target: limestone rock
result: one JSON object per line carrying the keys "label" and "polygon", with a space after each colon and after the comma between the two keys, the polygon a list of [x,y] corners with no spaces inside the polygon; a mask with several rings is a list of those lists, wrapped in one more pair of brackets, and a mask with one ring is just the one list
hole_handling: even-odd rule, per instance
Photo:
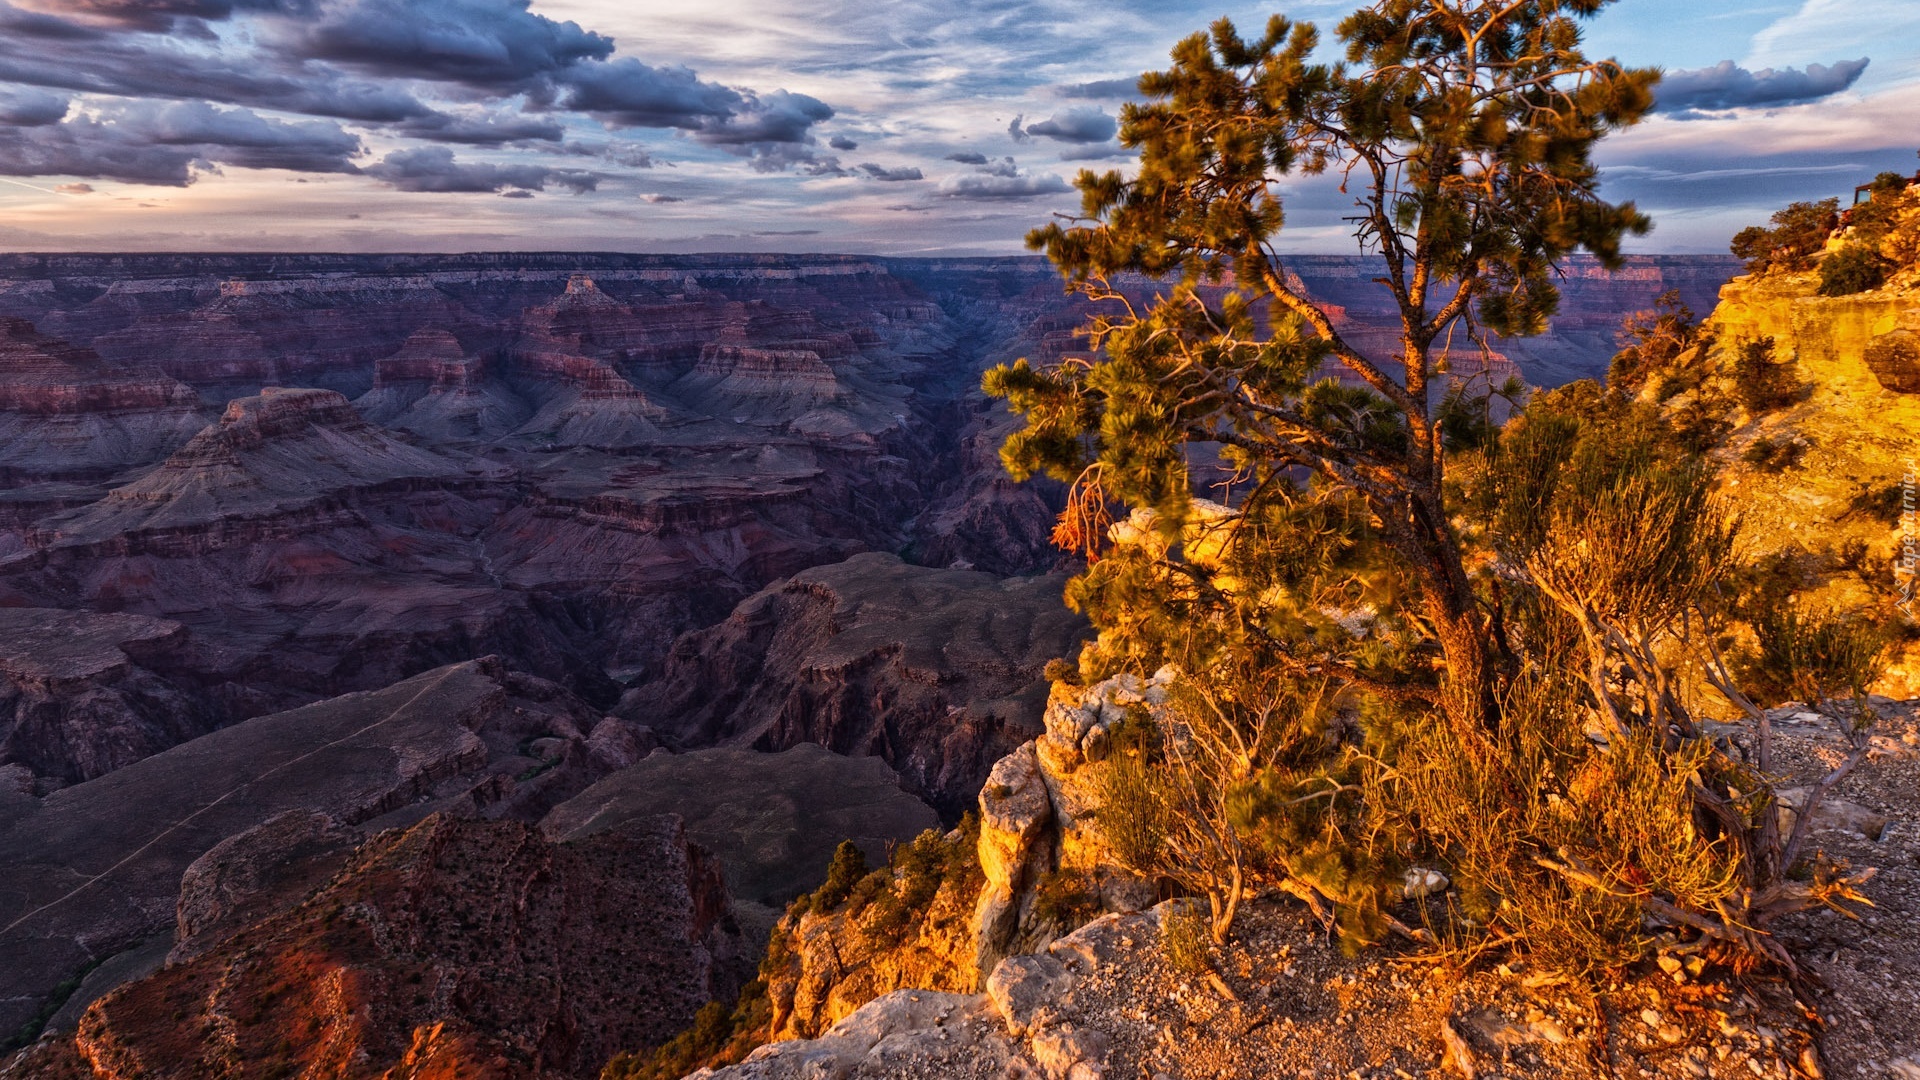
{"label": "limestone rock", "polygon": [[212,730],[232,718],[217,696],[207,692],[205,675],[192,670],[190,633],[178,622],[135,615],[0,607],[0,765],[17,765],[27,773],[29,790],[88,780]]}
{"label": "limestone rock", "polygon": [[1896,329],[1876,337],[1869,342],[1864,352],[1864,360],[1876,379],[1889,391],[1906,394],[1920,393],[1920,336],[1908,329]]}
{"label": "limestone rock", "polygon": [[289,810],[225,839],[190,864],[181,879],[174,943],[167,960],[177,963],[199,956],[259,919],[266,912],[288,906],[329,879],[362,837],[325,813],[309,810]]}
{"label": "limestone rock", "polygon": [[1009,957],[998,964],[986,982],[985,993],[1011,1034],[1024,1035],[1041,1012],[1056,1009],[1061,995],[1072,985],[1072,978],[1064,967],[1052,957],[1043,954]]}
{"label": "limestone rock", "polygon": [[[234,936],[96,1003],[83,1017],[74,1040],[99,1072],[185,1078],[212,1075],[228,1053],[259,1063],[293,1062],[308,1076],[363,1076],[430,1060],[449,1074],[484,1069],[497,1058],[534,1063],[541,1075],[588,1080],[619,1047],[656,1044],[689,1022],[701,1003],[736,992],[746,968],[718,869],[667,817],[568,844],[552,844],[521,823],[463,821],[436,814],[410,829],[386,832],[362,846],[310,901],[268,915]],[[232,1031],[232,1039],[178,1039],[182,1026]]]}

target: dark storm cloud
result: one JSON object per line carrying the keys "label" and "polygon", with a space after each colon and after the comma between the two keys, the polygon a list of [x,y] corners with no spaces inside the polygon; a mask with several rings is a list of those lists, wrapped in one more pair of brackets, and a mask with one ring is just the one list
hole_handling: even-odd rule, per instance
{"label": "dark storm cloud", "polygon": [[29,38],[45,41],[91,41],[108,37],[107,31],[41,13],[22,10],[0,0],[0,31],[4,31],[6,38],[18,39]]}
{"label": "dark storm cloud", "polygon": [[295,171],[333,173],[357,171],[349,159],[362,152],[361,140],[334,123],[316,120],[289,122],[264,118],[245,109],[220,109],[202,102],[134,102],[110,115],[111,124],[126,136],[160,146],[199,147],[208,161],[244,167],[289,169]]}
{"label": "dark storm cloud", "polygon": [[0,173],[21,176],[74,176],[178,187],[193,183],[195,168],[213,169],[223,165],[328,173],[351,173],[359,171],[350,159],[361,151],[360,139],[323,120],[292,123],[264,118],[243,109],[222,110],[202,103],[138,103],[129,104],[102,117],[82,116],[58,123],[27,127],[0,128]]}
{"label": "dark storm cloud", "polygon": [[984,154],[977,152],[957,152],[945,156],[944,160],[971,165],[986,165],[988,160]]}
{"label": "dark storm cloud", "polygon": [[1831,65],[1811,64],[1804,70],[1790,68],[1750,71],[1729,60],[1708,68],[1667,73],[1656,88],[1657,106],[1661,112],[1675,113],[1703,110],[1724,110],[1748,106],[1779,105],[1816,100],[1846,90],[1858,80],[1869,64],[1868,58],[1840,62]]}
{"label": "dark storm cloud", "polygon": [[145,44],[120,36],[61,45],[0,33],[0,82],[130,97],[210,101],[363,122],[393,122],[430,115],[434,111],[401,88],[352,79],[322,68],[287,74],[274,71],[270,63],[228,59],[178,47],[170,41]]}
{"label": "dark storm cloud", "polygon": [[365,173],[401,191],[429,193],[496,193],[508,189],[543,191],[551,184],[578,194],[596,190],[600,176],[581,170],[559,169],[533,164],[464,163],[457,161],[451,149],[435,146],[393,151],[376,164],[364,168]]}
{"label": "dark storm cloud", "polygon": [[66,116],[70,107],[69,97],[29,88],[16,88],[0,87],[0,124],[19,127],[32,127],[56,123]]}
{"label": "dark storm cloud", "polygon": [[918,181],[924,179],[922,171],[916,167],[887,168],[875,163],[862,163],[856,166],[860,173],[871,179],[888,182]]}
{"label": "dark storm cloud", "polygon": [[1117,119],[1096,107],[1078,107],[1063,111],[1044,121],[1025,126],[1025,133],[1067,143],[1086,144],[1106,142],[1114,137],[1118,130]]}
{"label": "dark storm cloud", "polygon": [[696,134],[701,141],[716,145],[745,145],[775,143],[800,143],[809,140],[812,125],[831,118],[835,111],[823,102],[808,95],[778,90],[764,95],[748,95],[742,98],[741,105],[729,114],[700,125]]}
{"label": "dark storm cloud", "polygon": [[58,124],[27,128],[0,128],[0,174],[16,176],[76,176],[162,186],[185,187],[193,181],[192,166],[201,156],[195,148],[155,145],[131,138],[115,127],[84,117]]}
{"label": "dark storm cloud", "polygon": [[178,19],[217,21],[226,19],[239,11],[247,11],[304,14],[312,10],[311,0],[14,0],[19,7],[86,21],[105,22],[129,28],[150,31],[174,30]]}
{"label": "dark storm cloud", "polygon": [[401,122],[392,128],[395,133],[434,142],[496,147],[511,143],[534,142],[558,143],[564,138],[565,129],[559,122],[549,117],[521,115],[456,115],[437,112],[426,116]]}
{"label": "dark storm cloud", "polygon": [[1058,91],[1062,97],[1086,99],[1123,99],[1139,97],[1137,76],[1060,85]]}
{"label": "dark storm cloud", "polygon": [[585,61],[604,61],[613,54],[614,41],[571,22],[560,22],[529,12],[530,0],[353,0],[328,5],[317,21],[282,23],[278,43],[291,55],[331,62],[372,75],[455,82],[478,88],[500,90],[558,74]]}
{"label": "dark storm cloud", "polygon": [[836,150],[845,151],[852,151],[858,149],[859,143],[851,138],[843,134],[833,136],[828,142],[829,147]]}
{"label": "dark storm cloud", "polygon": [[[615,57],[612,38],[531,12],[531,0],[0,0],[0,83],[70,92],[264,109],[384,126],[386,134],[421,142],[491,147],[563,146],[569,118],[589,117],[609,128],[672,128],[749,161],[762,172],[796,168],[813,175],[842,175],[838,162],[812,151],[814,126],[835,115],[831,106],[805,94],[737,88],[706,80],[689,68]],[[40,90],[20,90],[0,100],[0,124],[53,123],[56,99]],[[182,167],[169,158],[133,171],[184,183]],[[643,148],[608,157],[617,164],[647,168],[653,159]],[[277,152],[297,163],[291,148],[256,147],[250,153],[264,159]],[[206,26],[224,19],[239,29],[215,36]],[[64,138],[79,138],[92,129],[72,129]]]}
{"label": "dark storm cloud", "polygon": [[615,126],[695,128],[727,119],[746,103],[737,90],[699,79],[692,70],[682,67],[654,67],[628,57],[610,62],[587,65],[566,75],[566,90],[559,103],[567,109],[588,113]]}

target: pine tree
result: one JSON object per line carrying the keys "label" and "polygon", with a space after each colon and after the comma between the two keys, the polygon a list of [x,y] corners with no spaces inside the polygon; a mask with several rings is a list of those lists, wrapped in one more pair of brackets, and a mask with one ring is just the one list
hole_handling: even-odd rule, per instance
{"label": "pine tree", "polygon": [[[1700,736],[1698,679],[1681,679],[1671,657],[1703,655],[1729,696],[1739,695],[1714,647],[1734,548],[1705,463],[1653,413],[1587,383],[1558,393],[1502,427],[1496,399],[1518,395],[1445,370],[1454,345],[1540,332],[1557,305],[1553,271],[1579,250],[1615,267],[1623,238],[1649,228],[1634,206],[1601,199],[1591,153],[1598,140],[1645,115],[1657,73],[1583,55],[1580,26],[1611,0],[1381,0],[1340,23],[1345,63],[1316,63],[1317,30],[1276,16],[1250,41],[1225,19],[1175,46],[1172,67],[1139,80],[1146,102],[1123,109],[1121,142],[1141,153],[1138,175],[1081,173],[1082,216],[1029,234],[1098,310],[1086,329],[1091,355],[1041,369],[1024,360],[989,372],[984,385],[1027,419],[1001,452],[1017,477],[1045,471],[1075,486],[1057,536],[1090,556],[1067,596],[1101,631],[1079,665],[1085,680],[1172,663],[1188,674],[1160,732],[1124,764],[1131,812],[1182,842],[1158,845],[1231,918],[1249,859],[1362,941],[1382,932],[1392,873],[1412,859],[1441,859],[1457,870],[1470,914],[1577,967],[1621,962],[1643,947],[1649,917],[1791,964],[1755,927],[1784,911],[1845,901],[1849,882],[1822,869],[1807,883],[1783,883],[1766,786]],[[1289,270],[1275,243],[1285,222],[1280,184],[1295,173],[1340,175],[1360,250],[1375,257],[1401,327],[1396,356],[1365,355]],[[1196,499],[1196,467],[1228,474],[1220,504]]]}

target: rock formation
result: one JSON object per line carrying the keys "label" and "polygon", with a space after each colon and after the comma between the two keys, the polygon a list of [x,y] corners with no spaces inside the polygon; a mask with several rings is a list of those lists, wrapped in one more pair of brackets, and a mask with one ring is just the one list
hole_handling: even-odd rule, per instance
{"label": "rock formation", "polygon": [[619,763],[597,759],[591,741],[603,719],[564,691],[486,660],[445,667],[372,693],[352,695],[230,726],[41,798],[0,787],[0,864],[10,868],[9,884],[0,895],[0,1030],[16,1031],[41,1009],[62,981],[107,958],[154,941],[171,942],[182,875],[193,862],[225,839],[291,810],[311,811],[368,831],[446,810],[489,816],[537,817]]}
{"label": "rock formation", "polygon": [[0,317],[0,485],[7,486],[39,479],[100,479],[135,465],[150,463],[177,448],[203,425],[196,392],[148,365],[109,365],[95,352],[40,334],[26,320]]}
{"label": "rock formation", "polygon": [[510,433],[530,418],[531,409],[495,379],[485,357],[469,354],[453,334],[443,329],[427,329],[414,333],[400,351],[377,362],[372,388],[353,403],[367,420],[386,427],[409,431],[434,441],[489,441]]}
{"label": "rock formation", "polygon": [[662,678],[627,695],[619,711],[683,745],[723,744],[775,749],[813,741],[839,753],[880,756],[901,773],[908,786],[954,816],[970,804],[993,761],[1038,732],[1046,662],[1072,652],[1086,625],[1059,604],[1063,578],[998,579],[986,573],[909,566],[893,556],[867,553],[836,565],[805,571],[742,602],[724,622],[676,641]]}
{"label": "rock formation", "polygon": [[777,754],[716,748],[679,755],[660,753],[610,775],[548,813],[541,827],[556,840],[574,840],[619,828],[626,822],[671,813],[683,819],[689,837],[719,858],[735,901],[766,908],[768,917],[815,885],[839,843],[852,839],[876,862],[883,862],[890,845],[906,842],[938,823],[928,805],[901,790],[899,777],[880,760],[839,756],[816,745],[803,744]]}
{"label": "rock formation", "polygon": [[[1674,411],[1735,380],[1734,366],[1750,345],[1768,354],[1801,389],[1780,408],[1735,411],[1717,449],[1731,506],[1741,514],[1749,558],[1783,559],[1809,589],[1811,602],[1890,614],[1899,593],[1902,484],[1914,467],[1914,431],[1920,431],[1920,391],[1906,390],[1908,348],[1920,326],[1920,289],[1891,287],[1840,297],[1818,297],[1816,275],[1771,275],[1739,278],[1727,285],[1706,324],[1713,342],[1696,361],[1712,373],[1704,388],[1674,396],[1664,404]],[[1908,641],[1877,690],[1898,698],[1920,694],[1920,642]]]}
{"label": "rock formation", "polygon": [[221,942],[95,1003],[81,1019],[73,1044],[95,1075],[191,1078],[233,1069],[298,1071],[307,1076],[427,1075],[593,1077],[617,1047],[655,1044],[689,1022],[700,1004],[738,989],[743,948],[717,868],[700,849],[688,844],[672,817],[636,823],[574,843],[553,844],[522,823],[464,821],[436,814],[409,829],[385,832],[355,851],[317,891]]}
{"label": "rock formation", "polygon": [[[609,1052],[657,1042],[727,984],[716,865],[725,865],[750,923],[816,880],[832,845],[852,834],[895,861],[839,903],[785,918],[770,994],[786,1034],[811,1034],[893,988],[977,989],[1001,957],[1031,952],[1101,907],[1134,908],[1150,898],[1094,871],[1086,805],[1106,706],[1148,687],[1101,687],[1048,701],[1042,666],[1076,648],[1085,626],[1060,605],[1060,577],[1001,579],[1058,567],[1049,536],[1061,490],[1010,483],[994,451],[1014,419],[976,392],[983,367],[1023,355],[1053,360],[1085,346],[1072,332],[1087,312],[1041,260],[511,254],[444,256],[0,255],[0,315],[39,323],[0,322],[0,837],[0,1033],[55,1019],[42,1075],[207,1074],[232,1055],[336,1076],[347,1053],[375,1072],[589,1075]],[[1638,258],[1624,275],[1571,274],[1554,336],[1499,349],[1536,382],[1604,368],[1617,318],[1675,283],[1698,293],[1725,265]],[[1380,321],[1357,287],[1374,271],[1362,260],[1302,260],[1301,275],[1360,332]],[[1058,1031],[1044,1062],[1032,1034],[1008,1036],[1006,1063],[1093,1062]],[[935,821],[916,792],[952,821],[979,805],[980,841],[958,832],[899,844]],[[1897,389],[1906,377],[1897,337],[1858,375]],[[666,979],[614,986],[609,948]],[[716,864],[650,816],[676,810]],[[653,868],[622,863],[614,833],[627,829]],[[659,987],[650,1013],[613,1004],[636,986]],[[609,926],[600,893],[636,911],[631,926]],[[276,981],[337,990],[330,999],[275,991]],[[655,757],[653,728],[682,755]],[[577,980],[584,996],[542,994]]]}
{"label": "rock formation", "polygon": [[155,670],[178,672],[189,646],[187,629],[180,623],[134,615],[0,607],[0,784],[27,792],[91,779],[214,729],[226,716],[226,710],[193,680],[166,677]]}

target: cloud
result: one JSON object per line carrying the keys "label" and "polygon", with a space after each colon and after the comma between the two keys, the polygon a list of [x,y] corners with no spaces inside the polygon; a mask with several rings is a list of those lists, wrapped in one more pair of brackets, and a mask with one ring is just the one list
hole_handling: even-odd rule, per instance
{"label": "cloud", "polygon": [[1126,99],[1139,97],[1137,76],[1059,85],[1057,89],[1061,96],[1069,98],[1092,99]]}
{"label": "cloud", "polygon": [[129,133],[89,117],[81,117],[60,123],[30,128],[0,128],[0,174],[16,176],[75,176],[163,186],[185,187],[193,181],[192,165],[201,157],[194,148],[155,145],[130,137]]}
{"label": "cloud", "polygon": [[32,127],[55,123],[65,118],[70,108],[70,101],[68,97],[30,88],[14,88],[0,87],[0,124],[19,127]]}
{"label": "cloud", "polygon": [[54,190],[58,193],[77,196],[95,193],[96,189],[92,185],[82,182],[80,183],[67,183],[56,186]]}
{"label": "cloud", "polygon": [[[151,45],[114,37],[70,43],[36,41],[19,34],[0,33],[0,82],[125,97],[209,101],[371,123],[393,122],[430,115],[434,111],[401,87],[349,79],[324,67],[280,72],[270,58],[232,59],[185,47],[167,39]],[[0,17],[10,10],[0,6]]]}
{"label": "cloud", "polygon": [[1007,126],[1007,134],[1016,142],[1027,142],[1031,137],[1023,126],[1024,114],[1016,114]]}
{"label": "cloud", "polygon": [[1097,107],[1076,107],[1057,114],[1047,120],[1025,126],[1027,135],[1044,137],[1057,141],[1079,144],[1101,143],[1112,139],[1118,130],[1117,120]]}
{"label": "cloud", "polygon": [[1067,192],[1072,188],[1059,176],[1052,174],[1000,174],[979,172],[951,177],[941,183],[939,190],[941,195],[956,199],[980,200],[1022,199]]}
{"label": "cloud", "polygon": [[849,175],[836,156],[820,154],[814,147],[798,143],[763,142],[723,147],[729,152],[748,159],[749,166],[757,173],[777,173],[792,170],[803,176],[816,177],[836,177]]}
{"label": "cloud", "polygon": [[533,191],[522,189],[512,189],[500,193],[501,197],[513,199],[531,199],[536,197]]}
{"label": "cloud", "polygon": [[686,67],[654,67],[629,57],[610,62],[586,65],[565,74],[566,92],[559,103],[566,109],[588,113],[613,126],[696,128],[728,118],[746,103],[742,95],[734,89],[702,80]]}
{"label": "cloud", "polygon": [[330,121],[290,122],[265,118],[244,109],[220,109],[202,102],[133,102],[94,116],[82,115],[58,123],[19,128],[0,128],[0,173],[18,176],[72,176],[181,187],[192,184],[197,170],[211,171],[222,165],[328,173],[357,173],[352,158],[361,152],[361,140]]}
{"label": "cloud", "polygon": [[1079,161],[1124,158],[1131,158],[1136,152],[1115,143],[1070,146],[1062,150],[1058,158],[1062,161]]}
{"label": "cloud", "polygon": [[988,160],[984,154],[977,152],[957,152],[946,155],[944,160],[971,165],[985,165]]}
{"label": "cloud", "polygon": [[1668,72],[1656,88],[1657,106],[1663,112],[1678,113],[1702,110],[1727,110],[1741,107],[1779,105],[1816,100],[1847,90],[1858,80],[1869,64],[1868,57],[1853,61],[1839,61],[1832,65],[1810,64],[1803,70],[1791,68],[1748,70],[1727,59],[1709,68]]}
{"label": "cloud", "polygon": [[544,191],[549,183],[578,194],[596,190],[600,176],[583,170],[560,169],[534,164],[462,163],[457,161],[452,150],[442,145],[393,151],[379,162],[364,169],[365,173],[401,191],[421,193],[492,193],[511,188],[527,191]]}
{"label": "cloud", "polygon": [[[669,128],[694,133],[701,141],[758,158],[757,144],[810,141],[813,125],[833,115],[833,108],[811,96],[780,90],[759,92],[705,80],[688,67],[650,65],[632,57],[615,57],[612,38],[530,11],[531,0],[75,0],[33,0],[69,18],[20,9],[0,0],[0,82],[84,93],[230,104],[383,125],[394,135],[419,141],[492,147],[564,140],[568,113],[583,114],[613,128]],[[177,29],[164,37],[143,31],[177,19],[218,20],[233,17],[238,30],[200,37]]]}
{"label": "cloud", "polygon": [[203,102],[133,102],[107,115],[110,121],[121,132],[157,145],[201,148],[206,157],[219,163],[254,168],[274,168],[305,172],[348,173],[357,171],[350,159],[362,152],[361,140],[330,121],[310,120],[293,122],[264,118],[246,109],[222,109]]}
{"label": "cloud", "polygon": [[650,204],[659,204],[676,203],[685,201],[684,197],[658,193],[649,193],[639,196],[642,200]]}
{"label": "cloud", "polygon": [[874,163],[861,163],[856,168],[870,179],[886,182],[918,181],[925,179],[922,171],[916,167],[887,168]]}
{"label": "cloud", "polygon": [[840,134],[832,137],[827,143],[831,148],[842,151],[852,151],[858,149],[859,143],[844,134]]}
{"label": "cloud", "polygon": [[164,31],[176,28],[176,20],[185,19],[217,21],[227,19],[237,11],[260,11],[304,13],[312,9],[309,0],[14,0],[19,7],[49,14],[149,31]]}
{"label": "cloud", "polygon": [[550,117],[489,113],[459,115],[436,111],[428,115],[402,121],[391,128],[394,133],[435,142],[494,147],[521,142],[560,142],[565,134],[564,125]]}
{"label": "cloud", "polygon": [[560,22],[530,12],[528,0],[355,0],[328,6],[318,21],[292,21],[279,24],[279,44],[297,57],[327,61],[373,75],[451,81],[482,89],[518,88],[590,61],[605,61],[615,48],[611,38],[585,30],[572,21]]}
{"label": "cloud", "polygon": [[750,95],[745,98],[742,107],[720,118],[702,124],[696,134],[701,141],[717,145],[747,145],[769,143],[800,143],[809,140],[811,126],[836,115],[830,105],[808,95],[777,90],[764,95]]}

